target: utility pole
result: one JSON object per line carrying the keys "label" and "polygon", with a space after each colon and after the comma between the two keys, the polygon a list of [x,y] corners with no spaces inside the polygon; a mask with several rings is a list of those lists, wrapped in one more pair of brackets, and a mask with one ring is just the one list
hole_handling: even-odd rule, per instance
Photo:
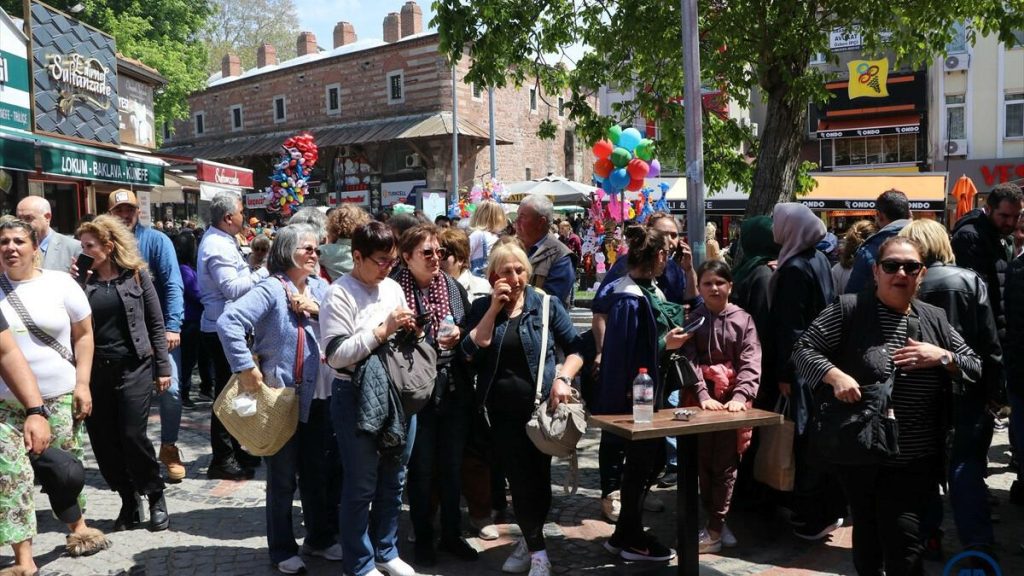
{"label": "utility pole", "polygon": [[452,132],[452,198],[449,199],[449,203],[458,200],[459,180],[459,152],[458,139],[459,135],[458,122],[457,73],[457,63],[453,63],[452,68],[452,119],[453,123]]}
{"label": "utility pole", "polygon": [[[702,118],[701,74],[697,0],[681,0],[682,18],[682,43],[684,78],[685,131],[686,145],[687,209],[687,238],[693,253],[693,266],[699,266],[706,258],[705,233],[705,211]],[[687,540],[693,539],[687,535]]]}
{"label": "utility pole", "polygon": [[497,177],[496,144],[495,112],[494,105],[494,86],[488,88],[489,120],[489,137],[490,159],[490,178],[494,181]]}

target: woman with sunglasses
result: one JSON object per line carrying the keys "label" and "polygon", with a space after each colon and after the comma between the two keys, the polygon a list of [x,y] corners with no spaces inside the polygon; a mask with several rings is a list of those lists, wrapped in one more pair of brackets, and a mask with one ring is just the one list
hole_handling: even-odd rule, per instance
{"label": "woman with sunglasses", "polygon": [[320,317],[321,340],[324,344],[326,363],[335,373],[331,398],[331,416],[342,460],[342,483],[340,532],[344,556],[343,563],[344,573],[354,576],[381,576],[382,571],[391,576],[413,576],[416,572],[398,556],[397,533],[406,468],[416,434],[416,417],[408,418],[406,447],[399,455],[382,455],[378,450],[377,437],[357,430],[358,389],[352,378],[354,369],[399,330],[416,331],[416,315],[407,307],[401,286],[388,276],[397,261],[396,240],[387,224],[374,221],[356,229],[352,237],[353,269],[330,285],[322,302]]}
{"label": "woman with sunglasses", "polygon": [[[296,487],[300,489],[306,537],[303,546],[303,553],[340,561],[342,552],[337,540],[338,517],[330,513],[340,498],[340,491],[329,491],[320,471],[337,469],[337,449],[331,429],[325,392],[317,386],[320,366],[319,302],[327,292],[327,283],[319,277],[318,238],[313,228],[302,224],[287,226],[279,231],[268,255],[266,265],[270,276],[239,299],[228,304],[217,322],[218,334],[232,372],[238,374],[240,388],[253,393],[261,386],[296,388],[301,402],[298,431],[276,454],[267,457],[266,526],[270,559],[281,573],[296,574],[305,568],[293,533],[292,502]],[[249,334],[254,340],[251,349],[246,342]]]}
{"label": "woman with sunglasses", "polygon": [[792,358],[800,374],[818,394],[831,395],[845,403],[862,402],[862,387],[892,380],[892,389],[884,417],[895,418],[898,428],[898,454],[879,458],[873,463],[852,463],[842,460],[843,453],[830,455],[856,521],[853,530],[853,559],[858,575],[923,575],[920,518],[936,495],[942,470],[947,392],[952,384],[977,382],[981,375],[981,361],[948,322],[944,311],[915,298],[925,274],[924,250],[918,241],[899,235],[883,242],[874,269],[875,291],[841,296],[841,302],[830,305],[816,318],[797,343]]}
{"label": "woman with sunglasses", "polygon": [[437,239],[441,229],[429,224],[421,224],[404,232],[399,242],[400,254],[405,265],[395,278],[402,288],[406,306],[415,311],[427,337],[437,349],[437,377],[432,401],[417,414],[417,433],[409,467],[408,499],[416,541],[415,553],[416,563],[427,568],[436,563],[432,507],[433,485],[439,486],[441,519],[440,549],[464,560],[475,560],[479,554],[461,536],[461,520],[460,505],[462,456],[469,429],[472,401],[472,383],[465,371],[455,361],[455,347],[461,337],[464,320],[469,304],[465,289],[451,276],[442,270],[441,263],[448,257]]}

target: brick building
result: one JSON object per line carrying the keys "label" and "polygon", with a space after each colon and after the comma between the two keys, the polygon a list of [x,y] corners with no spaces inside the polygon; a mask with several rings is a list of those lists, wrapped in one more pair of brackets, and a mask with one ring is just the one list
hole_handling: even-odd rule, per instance
{"label": "brick building", "polygon": [[[255,170],[257,187],[266,182],[283,139],[305,129],[315,134],[321,152],[313,180],[320,181],[318,202],[326,203],[340,197],[346,201],[368,203],[379,182],[385,206],[405,196],[412,187],[420,184],[432,189],[451,189],[452,71],[439,49],[439,35],[423,31],[422,14],[416,2],[407,2],[399,13],[389,13],[383,21],[383,39],[359,39],[351,23],[339,22],[334,29],[333,49],[320,51],[313,33],[303,31],[297,38],[297,58],[278,63],[273,45],[259,48],[256,69],[242,71],[237,56],[226,55],[220,72],[210,77],[206,89],[190,97],[191,120],[177,123],[173,134],[165,132],[164,153],[187,157],[201,157],[241,165]],[[585,150],[576,139],[572,124],[558,112],[562,98],[525,87],[499,89],[494,92],[499,178],[506,182],[541,177],[550,173],[574,179],[587,178]],[[466,57],[456,67],[459,127],[460,185],[464,186],[489,175],[487,91],[462,82],[470,64]],[[542,121],[549,119],[559,126],[555,140],[540,140],[536,134]]]}

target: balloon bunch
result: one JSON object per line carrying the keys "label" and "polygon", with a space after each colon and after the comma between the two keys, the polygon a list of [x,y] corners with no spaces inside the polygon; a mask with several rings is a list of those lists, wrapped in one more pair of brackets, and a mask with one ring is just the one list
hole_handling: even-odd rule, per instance
{"label": "balloon bunch", "polygon": [[[593,168],[593,179],[600,184],[601,188],[612,195],[608,208],[611,217],[617,221],[634,218],[638,212],[637,208],[629,208],[631,214],[626,214],[624,191],[641,191],[646,177],[657,177],[661,171],[660,162],[654,157],[655,149],[653,141],[642,137],[641,133],[634,127],[623,129],[619,125],[614,125],[608,130],[607,139],[600,140],[591,147],[596,159]],[[615,198],[615,194],[622,194],[621,200]]]}
{"label": "balloon bunch", "polygon": [[469,198],[474,205],[484,200],[494,200],[498,202],[503,202],[507,194],[502,183],[496,179],[491,179],[479,184],[475,184],[469,194]]}
{"label": "balloon bunch", "polygon": [[468,203],[468,199],[461,195],[456,199],[454,199],[449,206],[448,213],[448,218],[469,218],[476,207],[475,204]]}
{"label": "balloon bunch", "polygon": [[291,215],[304,201],[309,177],[318,158],[318,148],[312,134],[304,132],[285,140],[282,146],[283,150],[278,162],[274,166],[274,171],[271,177],[272,185],[265,190],[269,196],[267,211],[280,212],[285,216]]}

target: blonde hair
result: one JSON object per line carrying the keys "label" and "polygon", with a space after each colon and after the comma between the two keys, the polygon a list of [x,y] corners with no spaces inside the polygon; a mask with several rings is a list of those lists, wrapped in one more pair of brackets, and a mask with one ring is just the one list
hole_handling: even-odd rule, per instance
{"label": "blonde hair", "polygon": [[140,255],[134,235],[125,226],[120,219],[109,215],[100,215],[93,220],[80,225],[76,232],[76,236],[80,238],[84,234],[91,234],[103,245],[110,243],[113,247],[110,258],[116,267],[124,271],[138,272],[147,268],[147,264]]}
{"label": "blonde hair", "polygon": [[490,252],[487,265],[484,276],[488,278],[494,273],[498,267],[511,260],[517,261],[523,265],[527,272],[528,276],[532,276],[533,272],[533,268],[526,253],[517,239],[509,237],[502,239],[494,246]]}
{"label": "blonde hair", "polygon": [[712,222],[707,222],[705,228],[706,258],[710,260],[721,260],[720,246],[715,238],[717,230],[717,226]]}
{"label": "blonde hair", "polygon": [[491,200],[486,200],[478,204],[470,219],[470,227],[475,230],[486,230],[496,234],[502,231],[506,227],[507,223],[504,211],[500,204]]}
{"label": "blonde hair", "polygon": [[948,264],[956,263],[947,229],[936,221],[924,219],[917,219],[908,224],[899,232],[899,236],[916,240],[924,250],[921,256],[927,264],[937,262]]}
{"label": "blonde hair", "polygon": [[340,239],[349,239],[357,228],[368,223],[371,219],[370,215],[362,209],[356,206],[349,204],[345,204],[330,212],[327,217],[326,231],[329,237],[333,241]]}

